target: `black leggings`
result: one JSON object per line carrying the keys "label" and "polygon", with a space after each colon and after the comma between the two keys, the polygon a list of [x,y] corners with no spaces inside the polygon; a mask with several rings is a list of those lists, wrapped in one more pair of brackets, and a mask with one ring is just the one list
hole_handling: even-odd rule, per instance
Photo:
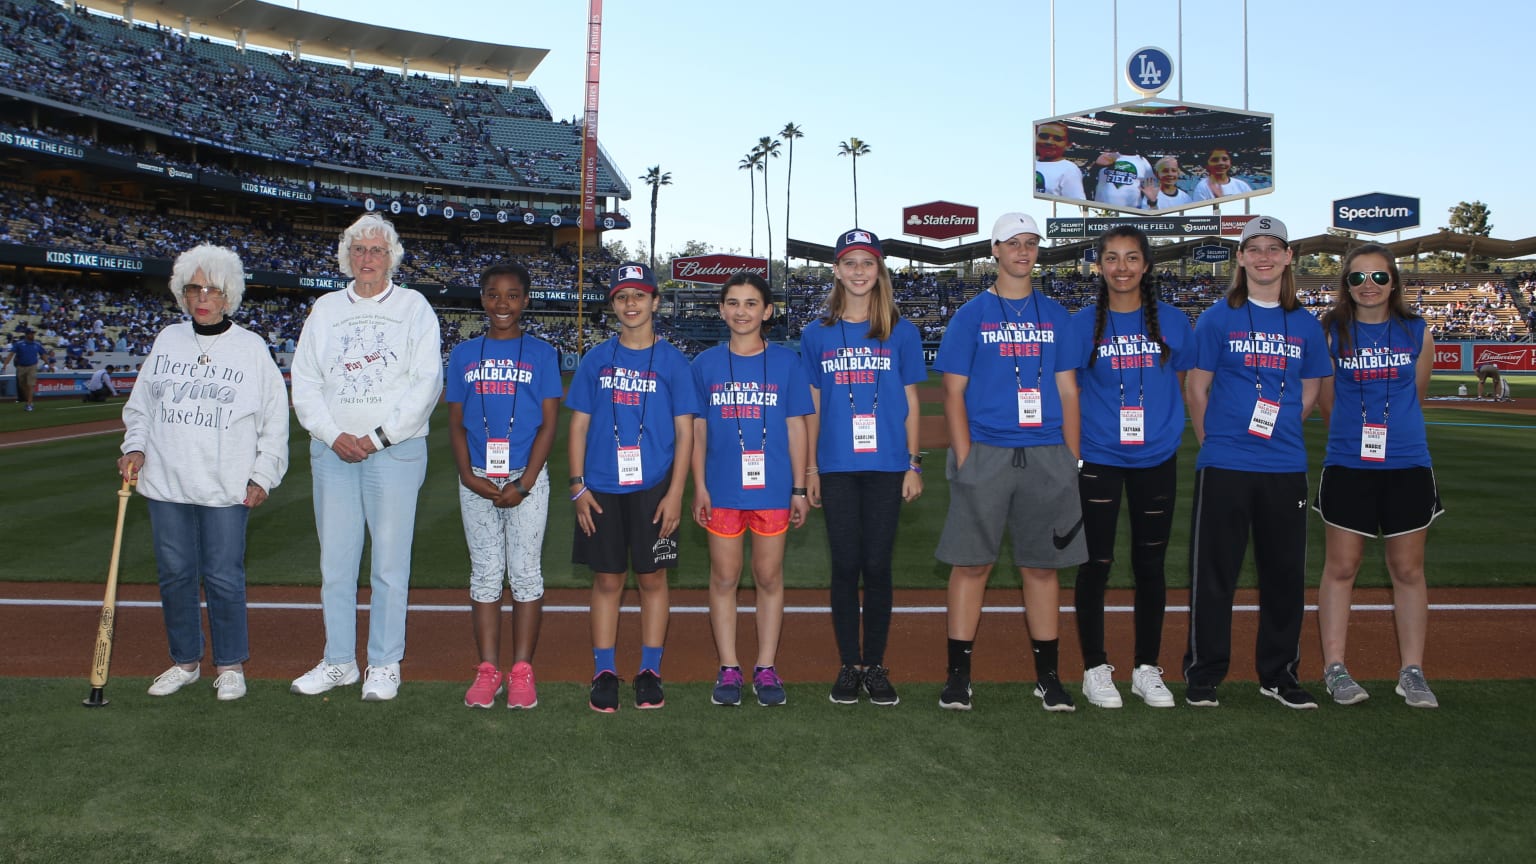
{"label": "black leggings", "polygon": [[[882,665],[893,613],[892,565],[893,549],[900,511],[903,472],[830,472],[821,475],[821,488],[831,560],[830,604],[835,638],[843,666]],[[863,585],[863,645],[860,649],[861,610],[859,592],[861,578]]]}
{"label": "black leggings", "polygon": [[1079,488],[1089,560],[1078,568],[1075,586],[1076,621],[1085,668],[1092,668],[1108,662],[1104,644],[1104,598],[1112,564],[1123,489],[1128,494],[1131,531],[1131,566],[1135,587],[1134,618],[1134,665],[1158,666],[1166,602],[1165,559],[1173,518],[1177,477],[1177,454],[1158,465],[1146,468],[1127,468],[1086,462],[1079,473]]}

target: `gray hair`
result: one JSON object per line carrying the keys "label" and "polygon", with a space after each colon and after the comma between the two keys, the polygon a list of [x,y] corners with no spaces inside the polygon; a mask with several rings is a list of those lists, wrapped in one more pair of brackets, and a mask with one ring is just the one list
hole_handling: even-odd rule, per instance
{"label": "gray hair", "polygon": [[191,314],[182,297],[182,289],[199,270],[203,273],[210,286],[222,289],[225,295],[225,316],[232,315],[240,305],[245,287],[245,269],[237,253],[227,248],[210,244],[202,244],[184,252],[175,260],[168,286],[179,308],[185,313]]}
{"label": "gray hair", "polygon": [[404,251],[397,232],[393,224],[378,214],[368,213],[358,219],[341,234],[337,248],[338,263],[341,271],[347,277],[355,277],[351,266],[349,248],[358,240],[364,237],[377,234],[383,236],[389,248],[389,262],[388,275],[391,279],[403,259]]}

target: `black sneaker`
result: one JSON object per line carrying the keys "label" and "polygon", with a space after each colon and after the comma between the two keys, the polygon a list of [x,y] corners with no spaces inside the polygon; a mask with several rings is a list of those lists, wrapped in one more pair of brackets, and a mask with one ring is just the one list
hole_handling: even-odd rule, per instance
{"label": "black sneaker", "polygon": [[830,692],[829,697],[832,702],[838,704],[857,704],[859,691],[861,690],[863,673],[853,667],[846,665],[842,666]]}
{"label": "black sneaker", "polygon": [[956,669],[950,669],[947,679],[939,700],[939,706],[943,709],[961,711],[970,711],[972,706],[972,691],[969,675]]}
{"label": "black sneaker", "polygon": [[647,669],[640,672],[633,681],[637,709],[657,709],[663,707],[665,702],[661,678],[656,672]]}
{"label": "black sneaker", "polygon": [[866,667],[863,673],[863,686],[872,704],[882,706],[893,706],[899,703],[899,697],[894,687],[890,684],[886,667],[877,664]]}
{"label": "black sneaker", "polygon": [[589,704],[592,710],[604,713],[615,713],[619,707],[618,691],[619,687],[619,679],[615,672],[605,670],[597,675],[592,681],[589,700]]}
{"label": "black sneaker", "polygon": [[1189,705],[1195,707],[1216,707],[1220,705],[1217,696],[1217,688],[1213,685],[1207,685],[1189,684],[1186,688],[1185,702]]}
{"label": "black sneaker", "polygon": [[1063,686],[1056,674],[1052,673],[1043,678],[1038,680],[1034,690],[1034,695],[1041,699],[1045,710],[1051,712],[1075,712],[1075,707],[1070,695]]}
{"label": "black sneaker", "polygon": [[1309,692],[1295,683],[1286,682],[1271,686],[1261,686],[1259,690],[1260,694],[1275,699],[1288,708],[1302,710],[1318,708],[1318,704]]}

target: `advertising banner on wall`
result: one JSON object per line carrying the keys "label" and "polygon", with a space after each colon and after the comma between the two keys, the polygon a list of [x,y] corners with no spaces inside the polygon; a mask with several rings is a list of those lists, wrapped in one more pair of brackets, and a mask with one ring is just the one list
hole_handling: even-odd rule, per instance
{"label": "advertising banner on wall", "polygon": [[1434,371],[1459,371],[1463,369],[1464,352],[1462,344],[1436,344],[1433,366]]}
{"label": "advertising banner on wall", "polygon": [[1358,233],[1379,234],[1413,228],[1420,225],[1420,199],[1377,192],[1333,201],[1333,227]]}
{"label": "advertising banner on wall", "polygon": [[1528,343],[1473,343],[1471,347],[1472,353],[1472,369],[1491,364],[1502,370],[1527,372],[1536,371],[1536,345]]}
{"label": "advertising banner on wall", "polygon": [[937,240],[953,239],[978,233],[979,213],[977,207],[944,201],[936,201],[903,208],[903,234]]}
{"label": "advertising banner on wall", "polygon": [[724,254],[699,255],[672,258],[671,271],[672,280],[715,285],[723,285],[733,274],[743,271],[754,273],[765,280],[769,279],[768,260],[763,258]]}

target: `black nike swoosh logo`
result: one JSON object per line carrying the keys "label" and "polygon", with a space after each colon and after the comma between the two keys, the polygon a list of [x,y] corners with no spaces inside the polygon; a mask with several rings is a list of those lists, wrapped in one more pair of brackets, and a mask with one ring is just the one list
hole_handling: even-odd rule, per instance
{"label": "black nike swoosh logo", "polygon": [[1056,533],[1054,529],[1052,538],[1054,546],[1059,550],[1065,549],[1072,541],[1082,528],[1083,521],[1081,516],[1068,532],[1063,536]]}

